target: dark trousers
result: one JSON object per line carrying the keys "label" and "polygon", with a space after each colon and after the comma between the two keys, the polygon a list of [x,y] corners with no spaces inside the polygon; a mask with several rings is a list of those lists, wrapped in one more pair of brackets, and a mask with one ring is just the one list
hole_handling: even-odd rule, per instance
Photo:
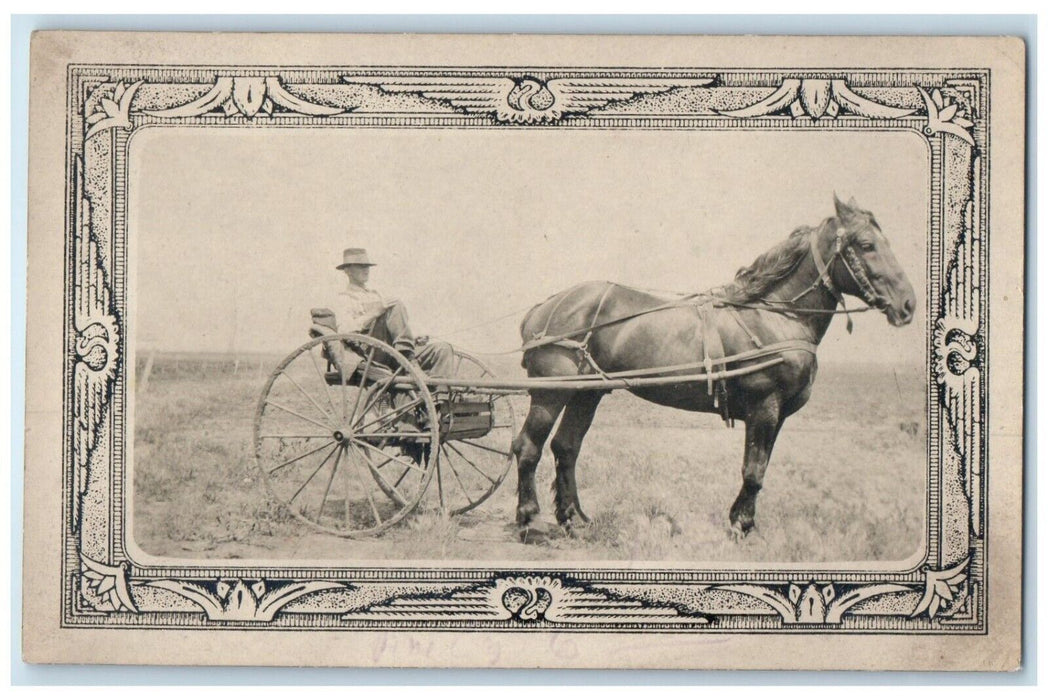
{"label": "dark trousers", "polygon": [[428,342],[419,346],[410,328],[406,307],[399,301],[393,303],[373,324],[369,335],[394,346],[397,350],[410,356],[414,356],[422,370],[432,377],[451,377],[454,369],[454,351],[449,343],[438,341]]}

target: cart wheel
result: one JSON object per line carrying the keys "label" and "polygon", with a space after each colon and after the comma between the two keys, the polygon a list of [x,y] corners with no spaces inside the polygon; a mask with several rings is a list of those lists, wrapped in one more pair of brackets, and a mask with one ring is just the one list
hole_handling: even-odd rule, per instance
{"label": "cart wheel", "polygon": [[[474,508],[490,497],[503,481],[508,473],[513,460],[510,448],[518,427],[509,395],[474,389],[454,389],[449,398],[453,400],[490,402],[493,414],[492,428],[484,436],[456,439],[442,438],[439,444],[439,455],[435,480],[437,485],[436,496],[442,509],[452,514],[462,514]],[[459,378],[490,378],[496,376],[479,358],[456,349],[454,377]]]}
{"label": "cart wheel", "polygon": [[[318,530],[348,538],[378,533],[396,524],[416,508],[435,470],[437,457],[417,448],[439,443],[439,422],[433,398],[424,382],[424,375],[394,348],[369,336],[341,334],[310,340],[288,355],[268,378],[256,411],[254,433],[257,464],[269,491],[295,517]],[[340,355],[339,369],[328,365],[327,356]]]}

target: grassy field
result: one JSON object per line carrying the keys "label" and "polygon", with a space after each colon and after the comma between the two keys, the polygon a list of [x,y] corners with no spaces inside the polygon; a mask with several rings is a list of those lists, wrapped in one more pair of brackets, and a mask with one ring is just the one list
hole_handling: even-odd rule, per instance
{"label": "grassy field", "polygon": [[[156,356],[147,387],[135,397],[132,534],[138,546],[151,555],[182,558],[329,559],[348,562],[383,559],[734,562],[900,561],[916,554],[923,539],[926,468],[925,390],[920,374],[879,366],[822,366],[809,406],[787,421],[776,446],[758,505],[756,532],[739,544],[728,539],[727,511],[740,487],[744,427],[727,428],[714,416],[692,414],[649,404],[620,391],[604,399],[578,461],[580,500],[593,522],[568,538],[552,520],[553,463],[548,447],[537,474],[543,511],[536,543],[521,544],[512,524],[517,480],[513,471],[491,499],[469,514],[446,519],[430,504],[380,536],[353,541],[311,531],[271,498],[259,477],[253,458],[252,421],[257,400],[275,358],[248,358],[235,367],[231,357]],[[518,376],[522,371],[510,359],[497,369],[501,376]],[[513,397],[513,409],[522,420],[527,397]],[[144,362],[140,359],[137,373],[141,382]]]}

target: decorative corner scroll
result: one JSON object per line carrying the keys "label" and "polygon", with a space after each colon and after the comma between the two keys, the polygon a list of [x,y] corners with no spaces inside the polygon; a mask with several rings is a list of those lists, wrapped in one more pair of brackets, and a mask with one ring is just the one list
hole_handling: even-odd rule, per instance
{"label": "decorative corner scroll", "polygon": [[788,78],[771,94],[757,102],[739,109],[717,111],[722,115],[743,118],[761,117],[788,113],[794,118],[809,117],[815,120],[825,117],[832,119],[842,112],[875,119],[898,119],[912,114],[917,110],[886,105],[873,101],[854,92],[843,79],[807,78]]}
{"label": "decorative corner scroll", "polygon": [[279,111],[314,116],[331,116],[352,110],[313,103],[291,94],[284,86],[280,78],[276,76],[257,77],[247,76],[224,76],[216,78],[213,86],[204,94],[188,103],[165,109],[143,110],[144,114],[160,117],[183,118],[200,116],[220,109],[227,116],[241,116],[253,118],[261,113],[270,116]]}
{"label": "decorative corner scroll", "polygon": [[781,618],[786,625],[800,624],[841,625],[843,617],[848,610],[859,603],[882,595],[912,591],[912,587],[902,584],[886,583],[858,586],[808,581],[783,586],[751,584],[731,584],[714,587],[753,597],[769,605]]}
{"label": "decorative corner scroll", "polygon": [[910,615],[912,619],[926,612],[930,620],[938,616],[947,617],[953,614],[960,608],[968,594],[967,580],[968,576],[967,571],[970,561],[970,556],[953,566],[942,570],[934,570],[929,567],[924,567],[925,577],[925,587],[923,595],[915,608]]}
{"label": "decorative corner scroll", "polygon": [[[104,84],[97,89],[98,93],[88,100],[88,104],[94,104],[94,109],[89,113],[85,115],[85,141],[97,134],[112,128],[132,129],[132,124],[130,120],[131,106],[137,91],[145,82],[140,80],[127,86],[121,81],[114,84]],[[98,100],[93,99],[97,96]]]}
{"label": "decorative corner scroll", "polygon": [[111,291],[99,255],[98,246],[91,233],[90,204],[84,192],[81,158],[74,161],[75,195],[74,240],[75,246],[73,275],[76,302],[73,317],[74,340],[73,345],[74,405],[73,440],[74,470],[71,526],[74,532],[80,529],[82,499],[87,487],[92,457],[98,445],[103,424],[108,412],[120,357],[120,326],[111,298]]}
{"label": "decorative corner scroll", "polygon": [[330,581],[299,581],[271,588],[264,579],[249,583],[241,579],[227,580],[218,580],[204,584],[180,580],[165,579],[144,582],[149,586],[173,592],[193,602],[203,610],[208,619],[213,621],[270,622],[282,608],[303,597],[318,592],[344,588],[344,584]]}
{"label": "decorative corner scroll", "polygon": [[95,561],[81,553],[81,579],[87,591],[99,599],[99,603],[91,605],[97,610],[107,612],[116,612],[127,611],[138,613],[139,611],[131,594],[128,582],[128,571],[126,563],[114,566]]}
{"label": "decorative corner scroll", "polygon": [[965,141],[971,146],[975,147],[975,141],[970,131],[975,124],[964,115],[972,113],[971,105],[965,105],[962,101],[945,96],[940,88],[934,88],[931,93],[920,86],[916,86],[926,106],[927,123],[924,129],[925,134],[930,136],[940,132],[951,134]]}
{"label": "decorative corner scroll", "polygon": [[441,598],[419,595],[397,598],[382,604],[343,615],[344,620],[386,621],[409,618],[413,620],[437,620],[449,622],[503,621],[526,625],[543,622],[572,624],[625,623],[705,625],[710,619],[700,615],[692,615],[667,605],[656,605],[566,583],[558,578],[546,576],[500,578],[490,583],[463,590]]}
{"label": "decorative corner scroll", "polygon": [[440,102],[464,113],[493,116],[498,122],[519,124],[554,123],[569,115],[581,115],[612,104],[627,101],[643,95],[662,93],[681,88],[708,86],[715,78],[648,77],[644,78],[610,77],[582,77],[543,79],[531,76],[511,77],[462,77],[422,75],[378,76],[341,76],[346,83],[370,86],[387,93],[411,93]]}

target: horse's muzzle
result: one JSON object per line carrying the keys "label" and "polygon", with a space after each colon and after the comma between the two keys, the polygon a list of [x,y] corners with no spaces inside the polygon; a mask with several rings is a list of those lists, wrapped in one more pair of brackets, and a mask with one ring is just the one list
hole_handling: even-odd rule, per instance
{"label": "horse's muzzle", "polygon": [[897,327],[905,326],[913,320],[916,303],[913,295],[908,295],[903,299],[901,304],[889,304],[884,307],[884,311],[891,325]]}

